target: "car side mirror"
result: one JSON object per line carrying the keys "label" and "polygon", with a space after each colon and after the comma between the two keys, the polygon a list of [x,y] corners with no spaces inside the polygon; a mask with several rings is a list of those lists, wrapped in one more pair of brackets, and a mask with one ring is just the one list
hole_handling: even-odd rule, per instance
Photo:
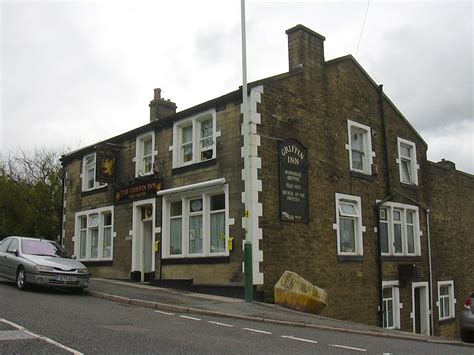
{"label": "car side mirror", "polygon": [[71,257],[74,261],[75,259],[76,261],[77,257],[76,255],[72,255]]}
{"label": "car side mirror", "polygon": [[17,249],[13,249],[9,251],[10,253],[16,255],[14,256],[19,256],[19,253]]}

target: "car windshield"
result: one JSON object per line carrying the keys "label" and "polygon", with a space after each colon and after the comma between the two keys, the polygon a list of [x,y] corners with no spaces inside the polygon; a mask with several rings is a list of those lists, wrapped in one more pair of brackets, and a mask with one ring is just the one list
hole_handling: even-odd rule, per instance
{"label": "car windshield", "polygon": [[22,254],[34,255],[47,256],[67,258],[71,258],[70,256],[58,243],[50,241],[44,240],[22,240]]}

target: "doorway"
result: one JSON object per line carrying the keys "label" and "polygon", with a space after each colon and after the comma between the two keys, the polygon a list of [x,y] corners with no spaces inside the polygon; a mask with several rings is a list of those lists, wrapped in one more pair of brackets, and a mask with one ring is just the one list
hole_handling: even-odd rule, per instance
{"label": "doorway", "polygon": [[138,281],[144,282],[153,280],[155,275],[155,253],[154,249],[155,237],[155,199],[150,199],[148,200],[140,201],[133,203],[133,219],[132,226],[133,230],[132,243],[132,257],[131,280]]}
{"label": "doorway", "polygon": [[412,284],[412,308],[413,328],[413,332],[419,334],[426,335],[430,335],[430,322],[429,299],[429,293],[428,282],[417,282]]}

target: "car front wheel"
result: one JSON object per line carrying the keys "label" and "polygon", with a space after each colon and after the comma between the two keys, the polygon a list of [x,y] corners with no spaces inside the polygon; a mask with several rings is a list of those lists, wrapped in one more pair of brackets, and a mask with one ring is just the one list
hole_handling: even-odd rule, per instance
{"label": "car front wheel", "polygon": [[17,275],[16,280],[18,289],[23,290],[27,289],[26,274],[25,269],[22,267],[20,267],[17,272]]}

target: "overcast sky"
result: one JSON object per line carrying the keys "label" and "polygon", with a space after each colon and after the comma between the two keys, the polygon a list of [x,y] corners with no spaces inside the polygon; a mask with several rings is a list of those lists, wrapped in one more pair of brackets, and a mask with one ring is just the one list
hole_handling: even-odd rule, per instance
{"label": "overcast sky", "polygon": [[[45,147],[56,149],[76,149],[111,137],[147,123],[149,119],[149,104],[155,87],[162,87],[162,96],[177,103],[179,111],[237,89],[241,83],[240,0],[202,1],[191,0],[185,1],[5,1],[0,0],[0,69],[1,95],[0,152],[8,152],[17,148],[30,149]],[[247,1],[247,28],[248,80],[252,81],[285,72],[288,68],[286,29],[302,24],[325,36],[325,60],[352,54],[378,84],[383,84],[386,93],[429,145],[428,158],[434,162],[444,158],[454,161],[458,169],[474,174],[473,61],[473,6],[471,1],[370,1],[362,37],[361,33],[368,1]]]}

